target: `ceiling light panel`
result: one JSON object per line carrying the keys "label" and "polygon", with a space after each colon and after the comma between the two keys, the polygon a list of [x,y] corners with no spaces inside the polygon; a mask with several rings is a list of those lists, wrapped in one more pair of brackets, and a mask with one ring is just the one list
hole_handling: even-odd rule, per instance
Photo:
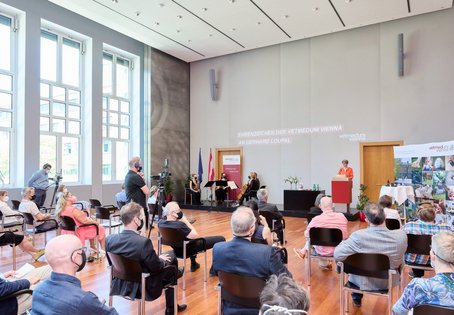
{"label": "ceiling light panel", "polygon": [[412,0],[410,1],[412,13],[417,14],[429,12],[438,10],[452,7],[454,1],[450,0],[434,0],[430,1],[424,0]]}

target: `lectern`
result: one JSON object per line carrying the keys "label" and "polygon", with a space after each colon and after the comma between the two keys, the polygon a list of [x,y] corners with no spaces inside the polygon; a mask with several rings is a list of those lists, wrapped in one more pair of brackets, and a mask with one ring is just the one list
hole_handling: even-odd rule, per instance
{"label": "lectern", "polygon": [[335,206],[336,211],[345,213],[349,213],[349,205],[352,200],[352,182],[344,175],[336,175],[332,180],[332,199]]}

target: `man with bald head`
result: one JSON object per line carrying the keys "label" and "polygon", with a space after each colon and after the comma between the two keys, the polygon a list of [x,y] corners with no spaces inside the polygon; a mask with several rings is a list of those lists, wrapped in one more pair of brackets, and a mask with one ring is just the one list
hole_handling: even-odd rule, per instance
{"label": "man with bald head", "polygon": [[[246,207],[240,207],[233,212],[231,219],[231,227],[234,238],[230,241],[215,244],[213,248],[213,267],[215,272],[223,271],[248,276],[257,277],[263,279],[267,279],[272,275],[286,274],[291,277],[291,274],[283,264],[281,259],[281,255],[277,252],[280,248],[262,244],[251,243],[251,236],[254,234],[256,225],[255,223],[256,219],[252,210]],[[258,314],[258,309],[244,307],[227,301],[222,301],[223,314]]]}
{"label": "man with bald head", "polygon": [[[314,217],[308,225],[304,233],[306,238],[309,237],[309,233],[310,229],[314,227],[319,228],[336,228],[342,230],[343,239],[347,239],[347,220],[343,214],[334,212],[332,198],[327,196],[320,198],[320,207],[323,213],[315,217]],[[318,255],[323,256],[333,256],[334,251],[335,247],[321,246],[314,246],[314,249]],[[323,270],[331,270],[332,266],[328,260],[318,259],[319,267]],[[306,256],[308,248],[308,243],[303,247],[298,249],[294,249],[296,254],[301,258],[304,259]]]}
{"label": "man with bald head", "polygon": [[149,213],[147,207],[147,200],[146,196],[150,194],[150,191],[147,185],[146,185],[144,173],[142,171],[143,167],[141,158],[139,156],[135,156],[130,159],[129,164],[129,170],[125,177],[124,184],[127,202],[135,202],[142,206],[146,218],[145,223],[146,230],[149,228]]}
{"label": "man with bald head", "polygon": [[35,315],[70,314],[118,314],[116,310],[107,306],[100,302],[97,296],[92,292],[82,290],[80,281],[76,276],[76,272],[81,271],[85,265],[86,261],[86,256],[80,242],[79,238],[73,235],[60,235],[49,241],[45,248],[46,254],[46,258],[53,271],[50,278],[43,282],[33,293],[32,312]]}

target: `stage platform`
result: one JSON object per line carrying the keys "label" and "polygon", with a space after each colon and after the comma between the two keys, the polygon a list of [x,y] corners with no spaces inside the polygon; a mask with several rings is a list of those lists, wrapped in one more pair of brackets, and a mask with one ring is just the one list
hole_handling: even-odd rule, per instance
{"label": "stage platform", "polygon": [[[215,202],[211,203],[210,201],[202,201],[202,205],[180,204],[181,209],[196,210],[210,211],[227,212],[233,212],[238,206],[231,203],[225,203],[221,205],[216,205]],[[314,215],[308,213],[308,210],[283,210],[283,204],[277,204],[278,209],[280,210],[284,217],[301,217],[303,218],[314,217]],[[355,209],[350,208],[349,213],[344,213],[344,214],[348,221],[355,221],[359,219],[359,212]]]}

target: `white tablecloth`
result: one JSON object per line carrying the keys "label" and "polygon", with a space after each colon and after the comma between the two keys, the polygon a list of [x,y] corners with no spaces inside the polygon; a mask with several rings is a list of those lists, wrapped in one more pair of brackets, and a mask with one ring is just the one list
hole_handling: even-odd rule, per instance
{"label": "white tablecloth", "polygon": [[382,186],[380,192],[380,197],[384,195],[388,195],[388,196],[392,197],[394,203],[395,200],[399,206],[400,205],[406,201],[407,199],[413,202],[414,204],[415,200],[415,195],[414,190],[412,186],[399,186],[395,187],[387,186]]}

